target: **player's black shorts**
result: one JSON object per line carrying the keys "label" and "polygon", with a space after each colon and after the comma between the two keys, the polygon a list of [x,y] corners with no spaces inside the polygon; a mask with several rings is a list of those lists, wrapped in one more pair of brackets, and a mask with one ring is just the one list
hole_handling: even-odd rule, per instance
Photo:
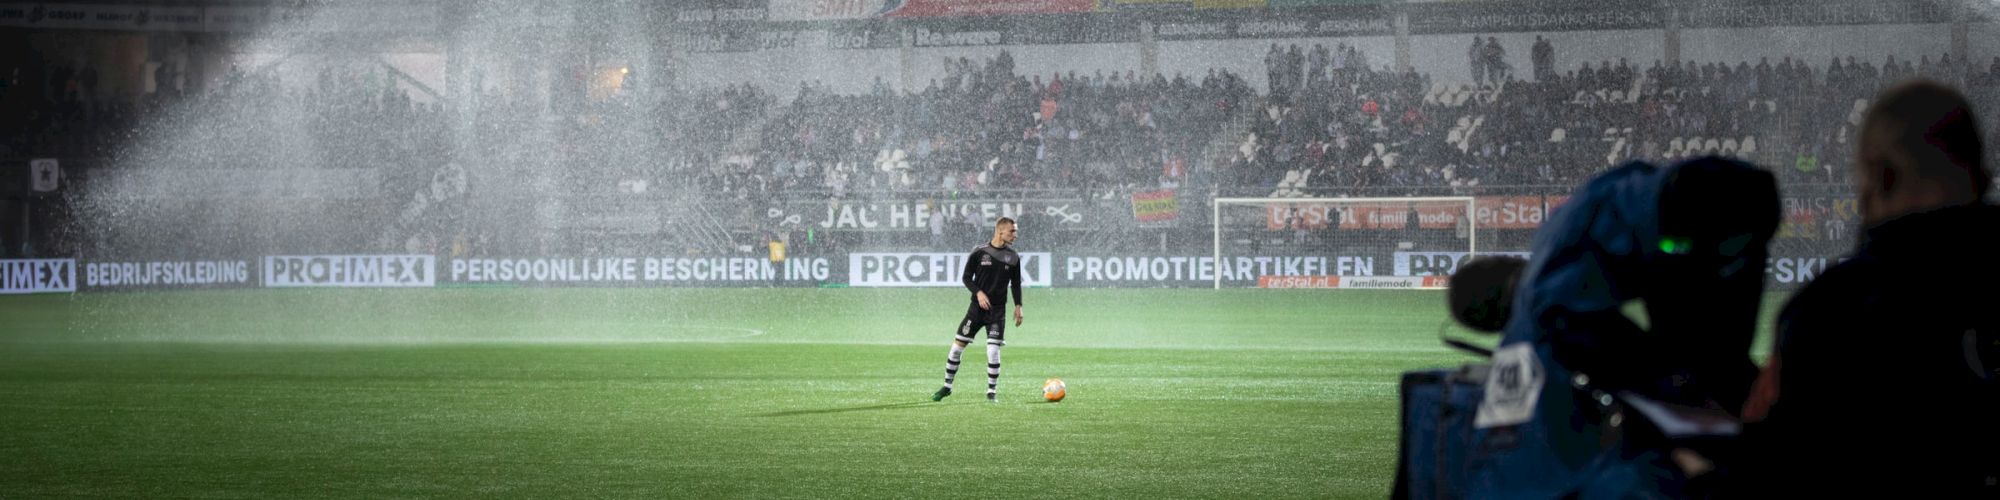
{"label": "player's black shorts", "polygon": [[997,303],[992,310],[981,310],[976,302],[970,305],[965,316],[957,327],[955,341],[969,343],[974,340],[973,333],[981,328],[985,328],[989,344],[1004,345],[1004,337],[1006,310]]}

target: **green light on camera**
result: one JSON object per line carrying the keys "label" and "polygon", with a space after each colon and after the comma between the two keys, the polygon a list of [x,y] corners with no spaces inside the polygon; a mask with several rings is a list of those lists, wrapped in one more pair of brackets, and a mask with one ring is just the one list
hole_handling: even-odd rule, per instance
{"label": "green light on camera", "polygon": [[1663,252],[1669,254],[1678,255],[1685,254],[1691,250],[1692,244],[1687,238],[1673,237],[1662,237],[1659,243],[1659,249]]}

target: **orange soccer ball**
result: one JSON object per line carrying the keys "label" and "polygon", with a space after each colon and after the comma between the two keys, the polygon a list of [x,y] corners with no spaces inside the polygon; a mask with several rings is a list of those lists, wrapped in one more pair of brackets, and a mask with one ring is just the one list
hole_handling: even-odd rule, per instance
{"label": "orange soccer ball", "polygon": [[1044,398],[1049,402],[1059,402],[1066,397],[1066,385],[1061,379],[1052,377],[1047,380],[1044,385]]}

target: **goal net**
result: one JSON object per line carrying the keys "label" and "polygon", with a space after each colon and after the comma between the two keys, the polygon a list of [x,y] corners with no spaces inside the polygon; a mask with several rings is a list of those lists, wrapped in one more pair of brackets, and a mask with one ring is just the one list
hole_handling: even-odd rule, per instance
{"label": "goal net", "polygon": [[1301,288],[1388,288],[1431,289],[1444,288],[1451,270],[1477,253],[1478,230],[1474,197],[1412,197],[1404,198],[1217,198],[1212,206],[1214,287]]}

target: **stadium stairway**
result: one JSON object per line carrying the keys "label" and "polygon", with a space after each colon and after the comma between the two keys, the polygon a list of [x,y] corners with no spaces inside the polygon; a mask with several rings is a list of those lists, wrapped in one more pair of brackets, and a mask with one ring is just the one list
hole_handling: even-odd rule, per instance
{"label": "stadium stairway", "polygon": [[427,223],[439,216],[444,204],[455,203],[468,194],[468,175],[463,166],[456,163],[446,163],[428,171],[422,182],[394,194],[403,198],[396,211],[391,213],[378,236],[377,247],[385,249],[402,248],[405,241],[418,234]]}
{"label": "stadium stairway", "polygon": [[723,149],[724,155],[743,154],[755,154],[761,151],[761,141],[764,135],[764,130],[770,121],[778,112],[767,108],[766,112],[760,114],[760,116],[740,125],[737,129],[733,138]]}
{"label": "stadium stairway", "polygon": [[[1214,172],[1222,165],[1226,165],[1232,155],[1238,154],[1238,150],[1253,124],[1258,113],[1252,112],[1238,112],[1212,135],[1201,150],[1199,163],[1194,167],[1205,169],[1209,172]],[[1249,110],[1261,109],[1261,106],[1250,106]]]}
{"label": "stadium stairway", "polygon": [[703,203],[701,197],[690,195],[665,197],[660,213],[665,214],[663,223],[674,230],[674,237],[690,246],[707,249],[726,250],[731,246],[728,230],[712,210],[710,204]]}

